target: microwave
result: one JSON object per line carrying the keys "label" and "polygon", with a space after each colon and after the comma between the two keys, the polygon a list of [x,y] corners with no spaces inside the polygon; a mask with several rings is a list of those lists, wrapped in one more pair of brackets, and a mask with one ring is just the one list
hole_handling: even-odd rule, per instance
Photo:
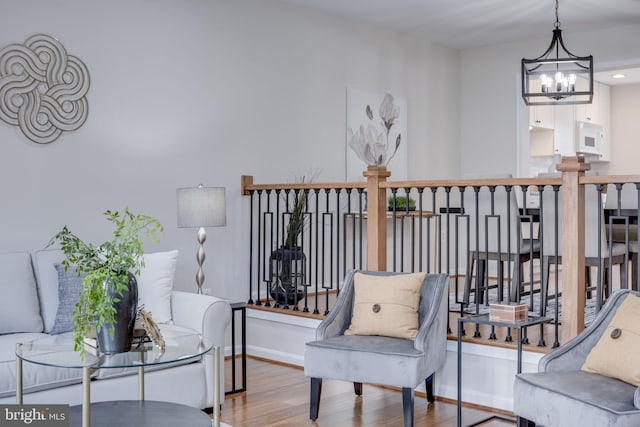
{"label": "microwave", "polygon": [[604,134],[602,126],[588,122],[577,121],[576,124],[576,153],[579,154],[602,155],[602,149]]}

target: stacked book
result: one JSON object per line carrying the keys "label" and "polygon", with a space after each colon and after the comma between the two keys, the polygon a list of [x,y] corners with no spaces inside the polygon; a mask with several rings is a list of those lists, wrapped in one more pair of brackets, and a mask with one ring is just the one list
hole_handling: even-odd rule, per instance
{"label": "stacked book", "polygon": [[[85,352],[96,356],[100,352],[97,338],[94,330],[92,330],[91,336],[85,337],[84,340],[84,346]],[[148,342],[149,340],[145,330],[141,325],[136,324],[134,330],[132,346],[136,346],[144,342]]]}

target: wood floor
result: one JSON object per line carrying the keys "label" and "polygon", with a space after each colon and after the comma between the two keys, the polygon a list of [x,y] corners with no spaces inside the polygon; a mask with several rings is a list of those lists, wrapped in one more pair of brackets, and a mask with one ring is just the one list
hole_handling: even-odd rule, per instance
{"label": "wood floor", "polygon": [[[309,420],[309,381],[305,378],[302,368],[289,366],[249,357],[247,361],[247,392],[227,396],[223,407],[221,421],[236,427],[293,426],[360,427],[378,426],[394,427],[403,425],[401,391],[364,384],[363,396],[355,396],[352,383],[324,380],[323,385],[319,417],[316,423]],[[457,410],[455,402],[438,399],[430,405],[424,396],[416,394],[415,401],[415,415],[414,425],[435,427],[456,426],[456,414]],[[487,412],[477,408],[463,407],[463,425],[472,424],[486,417],[501,414]],[[499,427],[512,426],[514,424],[496,420],[481,424],[485,427]],[[230,381],[230,359],[225,362],[225,378]]]}

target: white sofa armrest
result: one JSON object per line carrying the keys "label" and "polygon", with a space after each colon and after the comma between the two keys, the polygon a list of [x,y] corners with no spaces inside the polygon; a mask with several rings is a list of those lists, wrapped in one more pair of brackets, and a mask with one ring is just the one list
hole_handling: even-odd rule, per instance
{"label": "white sofa armrest", "polygon": [[215,344],[224,345],[224,332],[231,319],[231,308],[229,304],[226,300],[212,296],[179,291],[172,291],[171,296],[171,301],[172,319],[174,324],[196,330]]}
{"label": "white sofa armrest", "polygon": [[[172,290],[171,300],[172,319],[175,325],[189,328],[198,332],[215,346],[220,346],[220,376],[221,404],[224,399],[224,359],[225,333],[231,319],[231,307],[228,301],[212,296]],[[204,359],[207,382],[207,402],[213,402],[213,378],[212,355],[207,355]]]}

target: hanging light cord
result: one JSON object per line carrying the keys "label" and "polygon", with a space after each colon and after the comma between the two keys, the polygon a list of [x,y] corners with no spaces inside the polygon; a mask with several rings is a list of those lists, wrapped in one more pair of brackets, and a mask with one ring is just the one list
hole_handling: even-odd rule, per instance
{"label": "hanging light cord", "polygon": [[556,0],[555,12],[556,20],[554,25],[557,30],[560,26],[560,23],[558,15],[558,0]]}

